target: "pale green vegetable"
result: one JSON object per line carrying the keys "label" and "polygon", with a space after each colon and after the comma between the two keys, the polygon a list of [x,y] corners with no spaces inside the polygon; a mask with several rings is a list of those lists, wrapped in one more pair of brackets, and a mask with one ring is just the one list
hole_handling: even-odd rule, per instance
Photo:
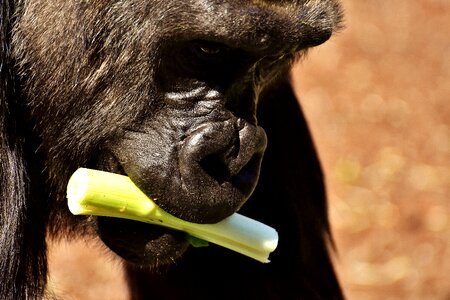
{"label": "pale green vegetable", "polygon": [[127,176],[90,169],[80,168],[74,173],[69,181],[67,189],[68,206],[71,212],[76,215],[90,215],[105,216],[129,219],[167,227],[185,232],[192,236],[230,249],[262,262],[269,262],[268,255],[276,249],[278,242],[278,235],[276,230],[266,225],[237,213],[215,224],[201,224],[193,223],[174,217],[160,208],[137,187]]}

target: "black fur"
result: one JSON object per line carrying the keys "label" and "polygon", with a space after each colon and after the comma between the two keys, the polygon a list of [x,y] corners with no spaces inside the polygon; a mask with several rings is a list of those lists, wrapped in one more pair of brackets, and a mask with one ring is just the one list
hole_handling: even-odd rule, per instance
{"label": "black fur", "polygon": [[[130,285],[137,299],[202,299],[232,298],[253,299],[341,299],[342,295],[331,264],[328,252],[330,237],[322,173],[305,120],[291,89],[288,76],[290,64],[309,48],[325,41],[339,26],[342,16],[337,0],[258,1],[172,0],[86,1],[2,0],[0,8],[0,210],[0,294],[3,299],[41,299],[45,292],[46,270],[46,235],[54,238],[96,234],[117,254],[126,259]],[[217,221],[239,209],[242,213],[274,227],[280,232],[280,243],[269,264],[262,264],[215,246],[192,250],[177,233],[133,222],[101,218],[71,216],[66,207],[65,188],[70,174],[81,165],[126,174],[166,210],[187,220],[204,223]]]}

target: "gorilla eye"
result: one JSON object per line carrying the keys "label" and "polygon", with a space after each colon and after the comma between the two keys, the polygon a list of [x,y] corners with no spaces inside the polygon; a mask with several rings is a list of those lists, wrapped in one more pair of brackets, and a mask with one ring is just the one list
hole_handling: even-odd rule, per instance
{"label": "gorilla eye", "polygon": [[191,40],[182,44],[178,47],[174,47],[172,51],[174,59],[170,61],[169,65],[165,67],[165,70],[173,70],[177,77],[187,77],[202,81],[207,81],[214,86],[227,86],[235,77],[238,72],[244,72],[248,67],[248,56],[246,52],[238,48],[234,48],[222,43],[200,40]]}
{"label": "gorilla eye", "polygon": [[203,46],[199,46],[200,51],[207,55],[213,55],[217,54],[221,52],[221,48],[217,47]]}
{"label": "gorilla eye", "polygon": [[192,50],[193,54],[199,59],[208,60],[222,60],[226,59],[228,55],[231,51],[229,50],[231,49],[226,46],[218,43],[208,42],[198,42],[193,45]]}

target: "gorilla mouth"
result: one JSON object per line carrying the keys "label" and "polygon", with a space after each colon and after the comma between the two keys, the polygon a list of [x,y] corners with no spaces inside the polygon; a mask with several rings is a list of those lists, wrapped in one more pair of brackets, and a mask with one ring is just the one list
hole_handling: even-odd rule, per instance
{"label": "gorilla mouth", "polygon": [[[103,243],[113,252],[128,262],[140,266],[158,266],[172,263],[181,256],[189,248],[189,243],[185,238],[185,233],[167,228],[125,219],[106,217],[96,217],[97,229],[98,234]],[[104,155],[99,159],[97,168],[106,171],[123,175],[127,175],[125,171],[116,158],[112,154]]]}

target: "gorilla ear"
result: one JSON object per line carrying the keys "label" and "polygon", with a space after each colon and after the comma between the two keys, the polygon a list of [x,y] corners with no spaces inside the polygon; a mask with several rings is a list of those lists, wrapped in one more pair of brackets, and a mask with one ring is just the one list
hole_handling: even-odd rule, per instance
{"label": "gorilla ear", "polygon": [[252,212],[256,211],[260,215],[256,217],[277,229],[280,235],[279,246],[271,258],[273,266],[280,269],[281,276],[286,276],[285,280],[290,281],[301,278],[310,282],[304,282],[305,296],[308,292],[321,294],[329,292],[328,300],[341,293],[328,254],[328,246],[331,241],[327,213],[326,195],[322,170],[307,124],[299,104],[294,94],[289,79],[285,77],[262,94],[258,108],[258,122],[266,131],[268,138],[268,146],[264,157],[258,186],[249,202]]}

